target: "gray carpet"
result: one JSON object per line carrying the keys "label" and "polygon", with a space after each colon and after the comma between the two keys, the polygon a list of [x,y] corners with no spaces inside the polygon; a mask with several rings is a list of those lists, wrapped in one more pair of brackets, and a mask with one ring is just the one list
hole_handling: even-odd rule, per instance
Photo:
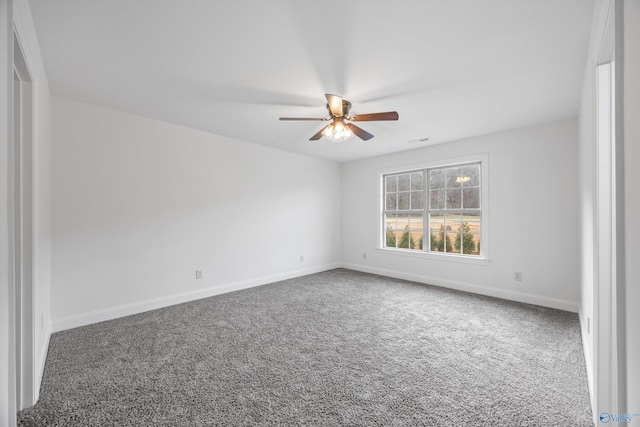
{"label": "gray carpet", "polygon": [[39,403],[17,415],[19,426],[252,426],[256,425],[487,426],[593,426],[577,314],[469,294],[346,270],[338,269],[52,334]]}

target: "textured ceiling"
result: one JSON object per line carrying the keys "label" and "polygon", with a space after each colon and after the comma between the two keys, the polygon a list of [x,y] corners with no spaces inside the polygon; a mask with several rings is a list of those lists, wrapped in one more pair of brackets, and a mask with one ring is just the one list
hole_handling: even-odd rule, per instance
{"label": "textured ceiling", "polygon": [[[577,116],[593,8],[593,0],[339,0],[30,0],[30,4],[52,94],[269,146],[336,161],[347,161],[529,125]],[[324,93],[339,94],[353,103],[352,114],[397,110],[401,118],[396,122],[371,122],[358,124],[376,137],[366,143],[355,138],[341,143],[307,140],[324,125],[320,122],[280,122],[279,116],[326,117]],[[407,140],[430,138],[428,143],[408,144]]]}

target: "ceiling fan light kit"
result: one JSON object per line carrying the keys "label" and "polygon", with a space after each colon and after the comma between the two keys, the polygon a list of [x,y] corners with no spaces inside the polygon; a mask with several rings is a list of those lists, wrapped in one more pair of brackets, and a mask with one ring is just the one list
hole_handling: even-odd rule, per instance
{"label": "ceiling fan light kit", "polygon": [[344,118],[335,118],[333,122],[329,125],[324,128],[322,132],[322,135],[327,138],[334,142],[340,142],[345,141],[354,136],[352,132],[344,121]]}
{"label": "ceiling fan light kit", "polygon": [[330,118],[303,118],[279,117],[283,121],[298,121],[302,120],[325,121],[332,121],[309,139],[313,141],[320,139],[324,136],[334,142],[341,142],[351,138],[354,134],[361,139],[367,141],[374,136],[350,122],[361,121],[383,121],[398,120],[399,117],[397,111],[389,112],[354,115],[348,116],[352,103],[336,95],[326,94],[327,106]]}

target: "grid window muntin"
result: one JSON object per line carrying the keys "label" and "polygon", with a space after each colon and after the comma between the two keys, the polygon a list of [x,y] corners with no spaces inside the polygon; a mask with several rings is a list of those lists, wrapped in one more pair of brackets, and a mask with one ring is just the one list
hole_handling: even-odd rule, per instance
{"label": "grid window muntin", "polygon": [[425,174],[421,170],[386,175],[384,179],[385,190],[384,195],[385,201],[384,224],[385,248],[420,249],[424,223]]}
{"label": "grid window muntin", "polygon": [[[383,175],[383,248],[406,249],[425,252],[472,256],[481,256],[482,212],[482,161],[471,162],[391,173]],[[423,241],[428,235],[428,242]]]}

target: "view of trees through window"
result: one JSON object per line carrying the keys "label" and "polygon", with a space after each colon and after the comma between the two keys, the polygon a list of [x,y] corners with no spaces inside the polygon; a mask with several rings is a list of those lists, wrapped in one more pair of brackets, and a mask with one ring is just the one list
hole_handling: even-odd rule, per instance
{"label": "view of trees through window", "polygon": [[[476,163],[465,164],[384,175],[384,247],[423,251],[480,256],[481,234],[481,163]],[[429,242],[425,247],[424,238],[425,233],[429,238]]]}

